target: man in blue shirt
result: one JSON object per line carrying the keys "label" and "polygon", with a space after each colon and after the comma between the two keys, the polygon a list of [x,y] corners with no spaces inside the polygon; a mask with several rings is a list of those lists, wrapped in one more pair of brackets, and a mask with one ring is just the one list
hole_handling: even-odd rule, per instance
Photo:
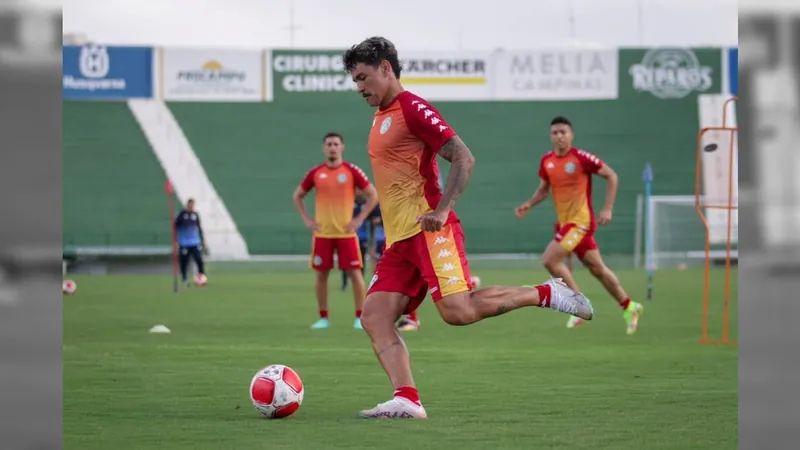
{"label": "man in blue shirt", "polygon": [[204,274],[203,250],[205,246],[203,233],[198,213],[194,209],[194,199],[189,199],[186,204],[186,208],[180,211],[175,220],[175,225],[178,247],[179,245],[179,264],[183,283],[188,286],[187,271],[190,259],[194,259],[199,274]]}

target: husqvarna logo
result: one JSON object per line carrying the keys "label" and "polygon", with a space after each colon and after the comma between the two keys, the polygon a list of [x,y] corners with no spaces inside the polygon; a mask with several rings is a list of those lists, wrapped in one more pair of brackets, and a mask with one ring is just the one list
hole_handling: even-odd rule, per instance
{"label": "husqvarna logo", "polygon": [[87,78],[103,78],[108,75],[110,68],[110,60],[107,49],[105,46],[90,45],[82,47],[79,57],[79,68],[81,75]]}

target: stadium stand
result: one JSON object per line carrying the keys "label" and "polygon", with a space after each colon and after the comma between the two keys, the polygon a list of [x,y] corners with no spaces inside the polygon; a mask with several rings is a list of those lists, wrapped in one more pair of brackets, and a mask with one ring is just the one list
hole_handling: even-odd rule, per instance
{"label": "stadium stand", "polygon": [[63,239],[66,257],[85,255],[153,255],[169,254],[171,234],[168,218],[167,199],[164,192],[164,173],[125,102],[65,102],[63,106]]}

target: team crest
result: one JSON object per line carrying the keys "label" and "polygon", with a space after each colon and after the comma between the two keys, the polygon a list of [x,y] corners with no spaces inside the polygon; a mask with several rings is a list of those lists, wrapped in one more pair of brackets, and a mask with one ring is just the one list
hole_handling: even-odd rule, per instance
{"label": "team crest", "polygon": [[576,168],[575,164],[573,162],[569,162],[565,165],[565,169],[566,173],[571,174],[575,172]]}
{"label": "team crest", "polygon": [[344,183],[347,181],[347,176],[344,174],[340,174],[337,176],[337,180],[338,182],[343,184]]}
{"label": "team crest", "polygon": [[392,122],[391,116],[389,116],[384,119],[381,124],[380,130],[380,134],[386,134],[389,130],[391,126]]}

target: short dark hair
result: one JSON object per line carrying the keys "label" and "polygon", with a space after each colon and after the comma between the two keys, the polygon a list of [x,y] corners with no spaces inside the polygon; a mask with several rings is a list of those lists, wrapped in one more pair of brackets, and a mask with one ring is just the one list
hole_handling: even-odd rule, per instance
{"label": "short dark hair", "polygon": [[187,204],[189,203],[193,203],[195,202],[194,198],[190,198],[187,200]]}
{"label": "short dark hair", "polygon": [[344,139],[342,135],[340,133],[336,132],[329,132],[324,135],[323,139],[323,143],[325,143],[326,142],[328,138],[339,138],[342,143],[344,143]]}
{"label": "short dark hair", "polygon": [[572,125],[571,121],[567,118],[563,116],[556,116],[551,122],[551,126],[555,125],[562,124],[566,125],[572,128]]}
{"label": "short dark hair", "polygon": [[358,63],[362,63],[377,68],[383,60],[387,60],[390,64],[394,74],[399,80],[402,70],[397,51],[393,43],[387,39],[382,37],[371,37],[358,44],[351,47],[345,51],[342,57],[343,65],[348,72],[352,71]]}

